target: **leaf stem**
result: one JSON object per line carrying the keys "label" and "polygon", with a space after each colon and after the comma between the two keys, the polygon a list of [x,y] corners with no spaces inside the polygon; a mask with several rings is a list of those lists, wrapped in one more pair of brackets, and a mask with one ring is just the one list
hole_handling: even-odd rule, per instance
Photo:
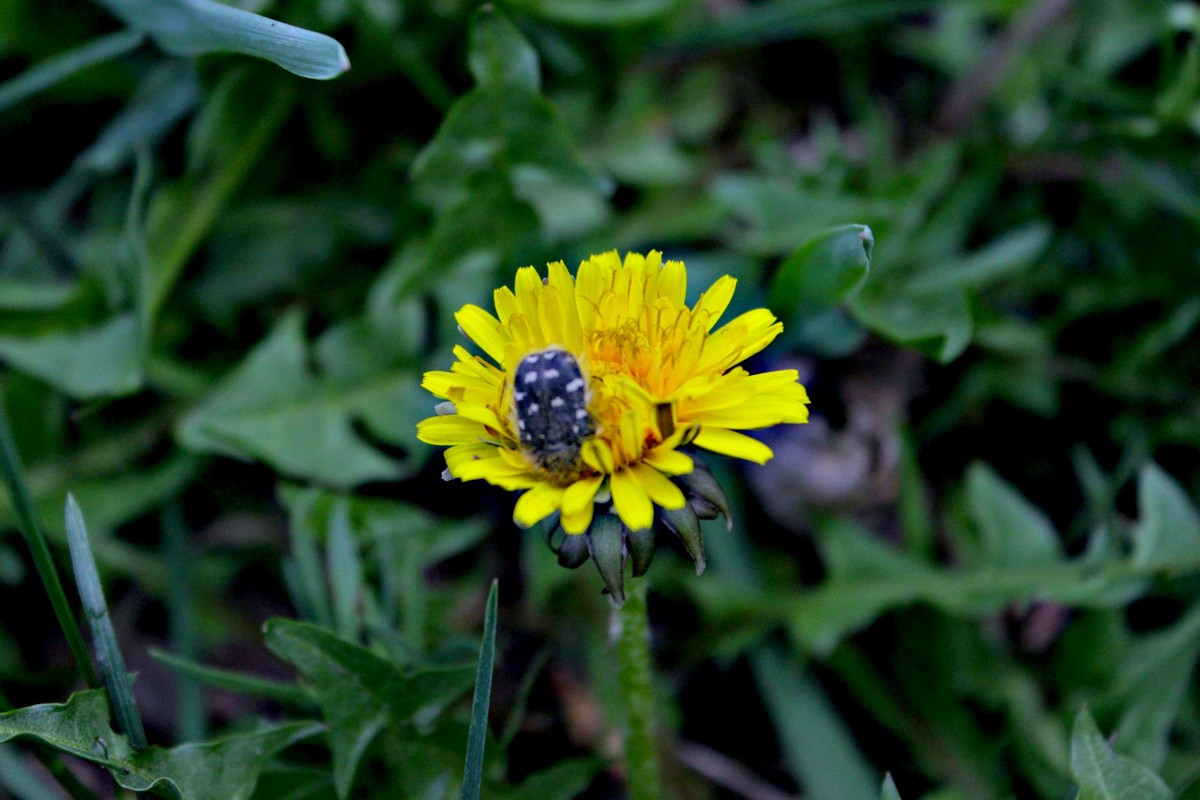
{"label": "leaf stem", "polygon": [[655,727],[654,700],[647,606],[647,580],[634,578],[628,584],[626,600],[623,606],[614,610],[615,645],[617,654],[618,682],[625,713],[627,728],[625,752],[629,800],[656,800],[661,797],[658,757],[655,746]]}

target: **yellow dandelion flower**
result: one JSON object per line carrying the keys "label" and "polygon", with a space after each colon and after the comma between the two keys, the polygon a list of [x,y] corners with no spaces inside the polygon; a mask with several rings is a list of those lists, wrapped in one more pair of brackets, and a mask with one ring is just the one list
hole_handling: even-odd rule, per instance
{"label": "yellow dandelion flower", "polygon": [[513,288],[502,287],[494,292],[495,313],[467,304],[455,316],[463,333],[483,350],[486,359],[457,346],[451,370],[426,372],[422,386],[443,400],[438,415],[418,424],[421,441],[444,446],[448,477],[484,481],[522,493],[515,506],[514,521],[527,528],[557,511],[566,534],[584,534],[591,524],[596,503],[609,503],[630,531],[652,528],[656,510],[682,509],[688,500],[673,478],[692,472],[695,461],[683,448],[690,446],[763,464],[773,456],[769,446],[739,431],[808,421],[808,397],[794,369],[751,374],[737,364],[765,348],[782,330],[782,325],[766,308],[750,311],[717,326],[734,293],[736,279],[725,275],[708,288],[692,307],[686,304],[687,274],[682,261],[665,261],[660,253],[628,254],[622,262],[615,250],[581,262],[574,278],[562,261],[549,264],[545,279],[532,266],[518,270]]}

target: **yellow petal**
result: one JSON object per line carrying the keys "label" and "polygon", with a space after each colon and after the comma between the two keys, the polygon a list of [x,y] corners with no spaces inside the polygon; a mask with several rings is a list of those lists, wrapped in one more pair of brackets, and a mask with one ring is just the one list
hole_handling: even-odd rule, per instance
{"label": "yellow petal", "polygon": [[462,307],[455,315],[456,320],[465,334],[485,351],[497,363],[501,362],[508,339],[507,332],[503,332],[500,322],[488,312],[477,306],[469,304]]}
{"label": "yellow petal", "polygon": [[666,509],[678,509],[683,507],[686,501],[682,492],[672,481],[657,470],[644,464],[638,464],[633,467],[633,471],[653,502]]}
{"label": "yellow petal", "polygon": [[426,443],[436,445],[450,445],[465,444],[493,438],[486,430],[484,424],[455,415],[431,417],[419,422],[417,427],[418,439]]}
{"label": "yellow petal", "polygon": [[711,330],[715,325],[728,306],[733,296],[737,281],[728,274],[720,278],[702,294],[695,306],[694,310],[698,312],[702,311],[707,314],[706,330]]}
{"label": "yellow petal", "polygon": [[493,291],[493,299],[499,320],[502,324],[506,325],[511,317],[518,312],[518,306],[516,298],[512,291],[507,286],[503,286]]}
{"label": "yellow petal", "polygon": [[520,497],[515,505],[513,518],[516,523],[522,527],[529,527],[546,518],[560,507],[564,489],[543,482],[533,486]]}
{"label": "yellow petal", "polygon": [[693,443],[698,446],[719,453],[763,464],[773,457],[773,452],[768,446],[746,435],[718,427],[703,427]]}
{"label": "yellow petal", "polygon": [[642,483],[631,469],[624,469],[613,474],[610,481],[613,503],[618,515],[630,530],[639,530],[651,527],[653,523],[653,505]]}
{"label": "yellow petal", "polygon": [[661,446],[643,455],[643,461],[658,470],[669,475],[676,475],[687,474],[693,471],[694,467],[693,459],[680,451]]}
{"label": "yellow petal", "polygon": [[563,495],[561,524],[567,534],[575,534],[584,533],[591,524],[594,510],[594,498],[604,478],[602,474],[581,479],[566,488]]}
{"label": "yellow petal", "polygon": [[674,306],[683,306],[686,301],[686,292],[687,282],[686,269],[684,263],[680,261],[668,261],[659,274],[657,283],[659,296],[669,300]]}

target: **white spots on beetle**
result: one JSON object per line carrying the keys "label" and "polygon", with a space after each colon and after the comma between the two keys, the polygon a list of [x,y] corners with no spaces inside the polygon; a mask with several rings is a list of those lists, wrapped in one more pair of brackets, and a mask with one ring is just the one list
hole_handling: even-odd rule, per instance
{"label": "white spots on beetle", "polygon": [[584,380],[581,378],[575,378],[566,385],[565,390],[568,392],[575,393],[581,390],[584,385]]}
{"label": "white spots on beetle", "polygon": [[540,405],[536,403],[531,403],[528,408],[528,414],[535,414],[539,413],[540,409]]}
{"label": "white spots on beetle", "polygon": [[550,404],[552,408],[562,408],[565,404],[565,400],[560,397],[555,397],[551,399]]}
{"label": "white spots on beetle", "polygon": [[537,382],[538,378],[537,373],[533,371],[529,371],[531,372],[526,373],[524,380],[525,384],[532,384]]}
{"label": "white spots on beetle", "polygon": [[546,380],[552,380],[559,377],[561,373],[559,370],[552,368],[542,371],[542,378]]}
{"label": "white spots on beetle", "polygon": [[575,415],[576,419],[581,420],[587,418],[588,414],[587,410],[583,408],[576,410]]}
{"label": "white spots on beetle", "polygon": [[518,390],[514,390],[514,399],[519,402],[524,400],[528,393],[523,391]]}
{"label": "white spots on beetle", "polygon": [[526,429],[526,424],[524,419],[517,419],[518,428],[522,431]]}

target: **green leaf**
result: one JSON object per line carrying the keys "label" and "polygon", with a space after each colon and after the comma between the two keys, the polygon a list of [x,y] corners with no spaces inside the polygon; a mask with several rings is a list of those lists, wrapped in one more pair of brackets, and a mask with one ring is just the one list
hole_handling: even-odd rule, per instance
{"label": "green leaf", "polygon": [[319,626],[282,619],[274,619],[267,622],[264,635],[268,647],[281,658],[293,664],[312,688],[313,695],[324,714],[333,758],[334,784],[340,797],[346,797],[351,790],[358,764],[368,745],[385,726],[409,722],[419,715],[424,718],[458,697],[473,683],[474,666],[432,668],[406,673],[366,648],[345,641]]}
{"label": "green leaf", "polygon": [[890,773],[885,776],[882,787],[880,800],[901,800],[901,797]]}
{"label": "green leaf", "polygon": [[493,579],[486,605],[483,636],[475,679],[475,688],[473,698],[464,772],[462,796],[463,800],[479,800],[483,777],[484,751],[486,740],[495,654],[495,640],[497,620],[498,581]]}
{"label": "green leaf", "polygon": [[998,569],[1011,569],[1056,563],[1062,559],[1061,546],[1056,532],[1044,514],[999,477],[988,465],[975,461],[967,470],[967,493],[972,516],[980,531],[983,563]]}
{"label": "green leaf", "polygon": [[834,708],[815,679],[790,662],[777,650],[765,648],[751,654],[751,663],[759,690],[774,722],[783,754],[803,788],[805,796],[818,800],[872,800],[877,796],[878,776],[859,750],[847,725]]}
{"label": "green leaf", "polygon": [[986,283],[1015,275],[1031,267],[1046,248],[1050,240],[1052,229],[1048,224],[1034,223],[1006,233],[981,248],[962,257],[921,269],[917,276],[906,285],[906,290],[915,294],[927,293],[936,294],[967,287],[978,288]]}
{"label": "green leaf", "polygon": [[770,286],[769,301],[771,308],[784,319],[796,313],[814,313],[831,308],[849,299],[860,290],[868,278],[874,241],[871,229],[864,225],[843,225],[820,232],[808,240],[783,261]]}
{"label": "green leaf", "polygon": [[0,113],[83,70],[89,69],[107,61],[117,58],[136,49],[143,42],[143,34],[133,31],[119,31],[99,38],[66,52],[53,56],[0,85]]}
{"label": "green leaf", "polygon": [[[420,379],[404,369],[346,384],[311,372],[300,312],[291,312],[283,317],[272,332],[181,421],[176,432],[181,443],[190,449],[248,459],[262,459],[286,475],[311,479],[340,487],[351,487],[366,481],[396,479],[407,473],[403,465],[383,456],[354,433],[353,422],[360,418],[378,432],[403,409],[415,407]],[[304,447],[297,447],[298,437],[303,437]]]}
{"label": "green leaf", "polygon": [[1170,800],[1171,792],[1159,777],[1133,760],[1115,753],[1101,734],[1086,707],[1077,714],[1072,736],[1071,751],[1071,771],[1080,788],[1077,800]]}
{"label": "green leaf", "polygon": [[326,562],[330,581],[335,625],[339,635],[346,640],[356,640],[361,632],[360,605],[365,595],[363,568],[354,534],[351,528],[348,503],[344,498],[336,502],[330,516],[327,539]]}
{"label": "green leaf", "polygon": [[477,10],[471,23],[468,64],[477,86],[522,92],[537,93],[540,89],[539,59],[536,52],[511,22],[493,7],[488,5]]}
{"label": "green leaf", "polygon": [[548,768],[528,776],[518,787],[489,786],[485,796],[490,798],[494,797],[500,800],[572,800],[585,790],[603,766],[603,761],[596,758],[576,758],[562,761]]}
{"label": "green leaf", "polygon": [[56,333],[35,337],[0,336],[0,359],[7,360],[14,369],[38,378],[72,397],[85,398],[128,394],[137,390],[142,384],[141,343],[137,320],[133,314],[121,314],[96,327],[79,331]]}
{"label": "green leaf", "polygon": [[314,706],[311,697],[304,689],[294,684],[265,678],[236,671],[213,667],[193,662],[153,648],[149,652],[152,657],[166,664],[181,676],[205,685],[248,696],[270,700],[295,707],[306,708]]}
{"label": "green leaf", "polygon": [[1114,734],[1114,744],[1139,763],[1154,769],[1161,767],[1167,754],[1172,727],[1182,708],[1200,653],[1200,606],[1196,606],[1169,628],[1142,636],[1129,649],[1117,680],[1122,713]]}
{"label": "green leaf", "polygon": [[510,0],[508,5],[518,8],[524,13],[562,24],[586,27],[616,27],[642,24],[667,15],[681,5],[682,0]]}
{"label": "green leaf", "polygon": [[960,289],[934,295],[905,294],[903,290],[879,285],[873,290],[870,285],[855,298],[850,307],[855,319],[874,332],[898,343],[915,347],[943,364],[958,358],[970,343],[974,327],[974,320],[967,292]]}
{"label": "green leaf", "polygon": [[140,714],[134,697],[125,662],[115,635],[81,510],[72,495],[67,494],[65,513],[68,543],[81,602],[90,626],[95,653],[118,727],[135,748],[145,747],[147,742]]}
{"label": "green leaf", "polygon": [[1133,561],[1138,566],[1175,572],[1193,569],[1200,563],[1200,516],[1180,486],[1158,466],[1152,463],[1141,469],[1138,484],[1138,493],[1140,520],[1134,530]]}
{"label": "green leaf", "polygon": [[132,28],[149,34],[161,48],[172,54],[191,56],[215,52],[234,52],[266,59],[293,73],[307,78],[328,79],[336,77],[349,69],[350,63],[343,47],[329,36],[293,26],[211,0],[95,0]]}
{"label": "green leaf", "polygon": [[309,722],[278,726],[198,744],[187,744],[167,750],[151,747],[135,751],[123,735],[113,732],[110,726],[107,700],[103,690],[91,690],[74,694],[64,704],[42,704],[0,714],[0,743],[16,739],[33,739],[57,750],[106,767],[120,786],[136,791],[155,791],[180,800],[244,800],[252,793],[260,771],[279,752],[295,742],[319,732],[320,727]]}

